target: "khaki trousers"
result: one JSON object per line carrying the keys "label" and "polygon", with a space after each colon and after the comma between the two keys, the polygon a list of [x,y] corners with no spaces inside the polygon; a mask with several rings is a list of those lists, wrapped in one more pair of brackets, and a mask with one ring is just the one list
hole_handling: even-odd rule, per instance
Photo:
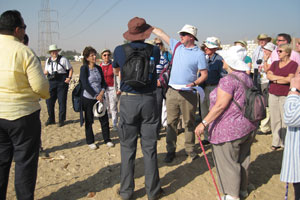
{"label": "khaki trousers", "polygon": [[286,97],[287,96],[278,96],[271,94],[269,94],[269,105],[270,113],[271,127],[273,139],[272,140],[272,146],[279,147],[281,146],[282,148],[284,145],[284,140],[286,133],[286,126],[283,120],[284,114],[284,104]]}
{"label": "khaki trousers", "polygon": [[167,128],[167,137],[166,135],[167,151],[170,152],[176,152],[177,133],[178,134],[177,126],[180,119],[180,113],[182,116],[185,128],[185,149],[188,154],[194,151],[195,139],[194,128],[195,130],[195,113],[197,105],[197,94],[193,92],[189,91],[177,91],[170,87],[166,95],[167,120],[168,127]]}
{"label": "khaki trousers", "polygon": [[214,159],[219,179],[220,184],[220,188],[223,194],[227,194],[233,196],[239,196],[240,190],[245,191],[247,190],[248,182],[248,174],[250,162],[250,149],[255,137],[255,130],[249,134],[239,139],[232,141],[219,144],[212,144]]}

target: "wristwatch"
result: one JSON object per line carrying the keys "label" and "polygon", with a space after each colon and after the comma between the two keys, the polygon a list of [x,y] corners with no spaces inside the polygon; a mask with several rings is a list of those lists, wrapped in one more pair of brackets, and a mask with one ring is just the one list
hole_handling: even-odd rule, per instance
{"label": "wristwatch", "polygon": [[289,91],[296,92],[300,93],[300,90],[299,89],[292,87],[294,88],[290,88]]}
{"label": "wristwatch", "polygon": [[205,120],[202,120],[202,124],[203,124],[205,128],[206,126],[207,128],[208,124]]}

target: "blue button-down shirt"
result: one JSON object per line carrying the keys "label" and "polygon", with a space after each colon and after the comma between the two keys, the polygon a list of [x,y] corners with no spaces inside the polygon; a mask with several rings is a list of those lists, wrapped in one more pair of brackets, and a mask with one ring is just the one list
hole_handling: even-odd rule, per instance
{"label": "blue button-down shirt", "polygon": [[208,67],[208,77],[205,83],[211,85],[217,85],[220,79],[221,77],[222,79],[223,65],[223,61],[222,63],[223,58],[219,55],[215,53],[213,56],[207,59]]}

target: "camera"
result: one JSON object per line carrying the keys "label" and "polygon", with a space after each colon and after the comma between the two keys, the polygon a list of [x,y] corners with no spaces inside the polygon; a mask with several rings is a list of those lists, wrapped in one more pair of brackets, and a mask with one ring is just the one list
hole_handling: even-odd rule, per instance
{"label": "camera", "polygon": [[51,74],[48,73],[47,75],[47,79],[50,80],[52,80],[56,78],[57,76],[57,72],[56,71]]}
{"label": "camera", "polygon": [[258,59],[256,62],[257,66],[258,65],[262,64],[262,59]]}

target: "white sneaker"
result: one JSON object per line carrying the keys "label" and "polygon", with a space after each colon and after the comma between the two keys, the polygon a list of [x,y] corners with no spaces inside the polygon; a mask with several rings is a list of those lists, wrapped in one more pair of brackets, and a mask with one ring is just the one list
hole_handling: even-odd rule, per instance
{"label": "white sneaker", "polygon": [[92,150],[96,150],[98,148],[96,144],[93,143],[88,145]]}
{"label": "white sneaker", "polygon": [[114,144],[112,142],[108,142],[105,144],[109,147],[114,147]]}
{"label": "white sneaker", "polygon": [[[240,200],[240,198],[235,198],[230,195],[223,195],[225,196],[221,196],[221,200]],[[216,198],[219,199],[219,197]]]}

